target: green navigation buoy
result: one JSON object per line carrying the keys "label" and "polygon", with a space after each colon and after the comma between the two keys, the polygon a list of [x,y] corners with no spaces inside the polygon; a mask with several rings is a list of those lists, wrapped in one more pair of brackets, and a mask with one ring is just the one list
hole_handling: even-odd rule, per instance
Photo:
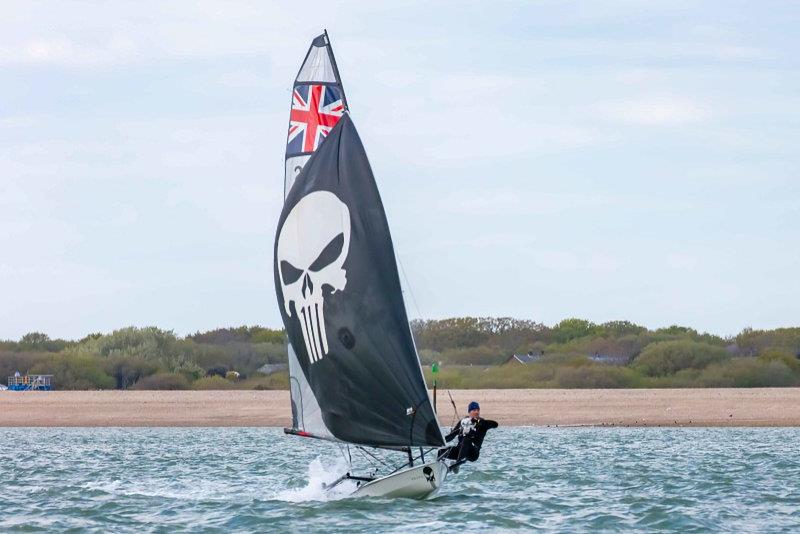
{"label": "green navigation buoy", "polygon": [[437,410],[437,381],[436,377],[439,371],[439,362],[434,361],[431,366],[431,370],[433,377],[433,404],[434,412],[438,411]]}

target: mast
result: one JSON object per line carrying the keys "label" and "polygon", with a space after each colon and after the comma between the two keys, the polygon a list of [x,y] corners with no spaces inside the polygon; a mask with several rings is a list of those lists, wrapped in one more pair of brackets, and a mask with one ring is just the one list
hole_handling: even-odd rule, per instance
{"label": "mast", "polygon": [[[288,194],[297,177],[316,149],[320,146],[331,129],[347,109],[343,88],[327,32],[327,31],[313,39],[293,82],[284,169],[284,200]],[[303,372],[291,342],[287,340],[287,356],[289,361],[290,391],[292,410],[292,428],[287,430],[291,433],[337,441],[325,425],[317,399]],[[320,125],[320,115],[324,119]]]}

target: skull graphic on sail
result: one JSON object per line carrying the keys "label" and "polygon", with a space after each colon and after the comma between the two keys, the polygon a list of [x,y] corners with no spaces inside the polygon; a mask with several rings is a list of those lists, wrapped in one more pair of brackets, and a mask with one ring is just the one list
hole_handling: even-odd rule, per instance
{"label": "skull graphic on sail", "polygon": [[328,343],[324,315],[324,292],[344,291],[347,280],[343,265],[347,257],[350,240],[350,215],[348,207],[333,193],[328,191],[314,191],[299,200],[287,216],[279,234],[277,249],[280,279],[286,314],[297,319],[300,325],[307,353],[311,363],[318,361],[328,353]]}

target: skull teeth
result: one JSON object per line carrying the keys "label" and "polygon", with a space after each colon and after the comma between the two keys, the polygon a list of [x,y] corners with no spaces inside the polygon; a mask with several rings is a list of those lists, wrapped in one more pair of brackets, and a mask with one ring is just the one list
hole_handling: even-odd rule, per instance
{"label": "skull teeth", "polygon": [[[300,198],[285,217],[277,241],[277,273],[280,279],[286,317],[295,318],[302,334],[309,363],[314,363],[327,355],[329,350],[324,315],[324,299],[326,295],[344,291],[347,283],[347,274],[344,264],[347,258],[351,239],[351,221],[349,208],[335,193],[328,191],[313,191]],[[323,287],[329,287],[329,293],[323,294]]]}
{"label": "skull teeth", "polygon": [[322,354],[325,355],[328,353],[328,348],[327,337],[325,328],[324,315],[320,309],[325,303],[315,304],[315,311],[317,316],[317,320],[318,330],[321,342],[322,348]]}
{"label": "skull teeth", "polygon": [[324,312],[320,311],[321,303],[314,303],[301,308],[300,315],[302,316],[301,327],[306,348],[311,363],[318,361],[327,354],[328,350],[327,338],[325,330],[324,319]]}
{"label": "skull teeth", "polygon": [[302,329],[304,341],[309,359],[313,364],[317,359],[316,355],[313,349],[313,343],[311,340],[310,317],[308,313],[307,313],[310,307],[305,307],[301,309],[302,323]]}

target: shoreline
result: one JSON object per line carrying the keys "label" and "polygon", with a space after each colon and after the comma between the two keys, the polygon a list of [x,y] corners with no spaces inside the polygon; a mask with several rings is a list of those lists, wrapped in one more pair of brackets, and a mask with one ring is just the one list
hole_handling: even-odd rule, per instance
{"label": "shoreline", "polygon": [[[710,388],[706,389],[588,389],[449,390],[461,414],[470,400],[480,401],[483,416],[497,421],[504,426],[692,427],[787,427],[800,426],[800,388]],[[0,427],[285,427],[292,423],[288,391],[235,391],[79,391],[23,392],[0,391]],[[446,390],[437,393],[441,424],[448,426],[456,416]]]}

